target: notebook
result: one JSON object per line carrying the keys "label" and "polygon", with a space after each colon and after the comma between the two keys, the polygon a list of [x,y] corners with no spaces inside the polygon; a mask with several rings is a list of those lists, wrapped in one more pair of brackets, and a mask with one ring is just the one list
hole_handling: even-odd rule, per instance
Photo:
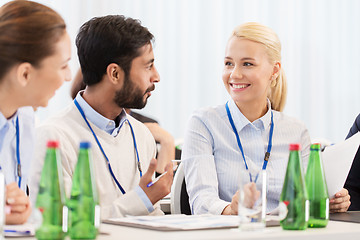
{"label": "notebook", "polygon": [[360,223],[360,211],[347,211],[349,212],[339,213],[331,213],[330,216],[330,220],[337,221],[349,222]]}

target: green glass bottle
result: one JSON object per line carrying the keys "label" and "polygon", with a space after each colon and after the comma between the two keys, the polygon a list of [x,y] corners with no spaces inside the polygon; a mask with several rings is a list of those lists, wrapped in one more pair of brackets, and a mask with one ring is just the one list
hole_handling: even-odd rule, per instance
{"label": "green glass bottle", "polygon": [[320,144],[312,144],[310,149],[310,153],[308,166],[306,174],[306,184],[310,205],[310,212],[308,226],[316,228],[326,227],[328,223],[329,217],[329,198],[325,176],[322,163],[320,156]]}
{"label": "green glass bottle", "polygon": [[36,239],[62,239],[65,237],[67,230],[67,214],[66,199],[63,184],[62,167],[60,157],[58,150],[59,144],[57,141],[48,141],[46,154],[40,181],[39,190],[36,202],[36,206],[42,214],[42,225],[36,231]]}
{"label": "green glass bottle", "polygon": [[301,161],[300,160],[300,144],[290,144],[289,150],[290,150],[288,163],[284,182],[281,195],[280,196],[280,204],[283,204],[287,206],[287,215],[284,219],[280,221],[281,228],[288,230],[303,230],[307,228],[309,215],[309,203],[304,178]]}
{"label": "green glass bottle", "polygon": [[68,202],[70,212],[69,225],[69,234],[71,239],[95,239],[97,235],[100,222],[100,210],[96,185],[94,174],[93,164],[90,152],[90,148],[91,146],[89,142],[81,142],[80,147],[77,164],[76,165],[72,180],[71,196]]}

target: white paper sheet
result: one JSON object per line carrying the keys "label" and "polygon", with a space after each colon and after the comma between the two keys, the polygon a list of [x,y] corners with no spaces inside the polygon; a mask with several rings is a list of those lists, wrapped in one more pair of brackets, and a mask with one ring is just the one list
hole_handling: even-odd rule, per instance
{"label": "white paper sheet", "polygon": [[325,148],[324,152],[322,152],[322,156],[326,181],[327,181],[328,191],[330,198],[333,198],[335,194],[343,188],[345,182],[351,167],[353,160],[358,149],[360,144],[360,131],[348,139],[344,141],[331,146]]}
{"label": "white paper sheet", "polygon": [[4,236],[7,237],[30,237],[35,235],[35,229],[34,225],[29,223],[24,223],[26,224],[18,225],[5,225],[4,228]]}
{"label": "white paper sheet", "polygon": [[109,219],[102,222],[113,224],[120,225],[143,228],[163,231],[186,230],[212,229],[215,228],[231,228],[238,227],[239,221],[238,216],[214,215],[182,215],[174,214],[176,215],[152,216],[128,216],[124,218],[117,218]]}

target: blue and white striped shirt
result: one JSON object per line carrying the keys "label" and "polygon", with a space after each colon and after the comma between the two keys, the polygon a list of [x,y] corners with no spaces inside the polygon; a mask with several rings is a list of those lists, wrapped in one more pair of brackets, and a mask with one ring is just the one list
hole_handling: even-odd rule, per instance
{"label": "blue and white striped shirt", "polygon": [[[185,177],[191,210],[193,214],[209,213],[214,214],[221,214],[225,207],[230,203],[233,196],[238,189],[238,177],[240,171],[245,169],[244,161],[226,112],[225,104],[220,106],[206,108],[196,111],[190,119],[184,141],[182,152],[182,161],[184,165]],[[272,142],[273,144],[269,161],[267,167],[267,212],[271,211],[277,207],[286,171],[290,143],[300,143],[303,150],[301,154],[304,170],[308,160],[311,141],[309,134],[304,124],[298,120],[289,117],[278,111],[270,110],[262,117],[251,123],[239,110],[233,100],[229,100],[229,108],[241,141],[249,170],[253,172],[261,169],[264,161],[264,155],[267,150],[271,117],[271,111],[273,111],[274,130]],[[261,181],[257,181],[257,188],[260,188]]]}
{"label": "blue and white striped shirt", "polygon": [[5,176],[5,183],[8,184],[14,182],[18,183],[19,179],[17,172],[16,138],[16,119],[19,118],[19,146],[20,154],[21,174],[22,176],[20,189],[25,192],[30,168],[33,155],[35,134],[34,119],[34,111],[32,107],[23,107],[18,109],[16,113],[10,119],[6,119],[0,111],[0,165]]}

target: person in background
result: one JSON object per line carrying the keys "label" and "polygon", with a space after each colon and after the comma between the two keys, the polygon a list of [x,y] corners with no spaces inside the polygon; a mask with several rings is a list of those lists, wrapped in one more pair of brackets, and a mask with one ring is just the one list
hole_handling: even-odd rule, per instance
{"label": "person in background", "polygon": [[[248,172],[254,181],[249,188],[254,196],[258,196],[257,190],[260,186],[260,181],[254,182],[259,171],[265,167],[267,174],[267,211],[270,212],[278,206],[286,170],[290,143],[300,143],[302,147],[301,157],[305,166],[308,160],[310,144],[310,136],[304,124],[298,120],[287,116],[281,112],[285,104],[286,94],[286,79],[281,64],[281,45],[276,33],[269,28],[257,23],[246,23],[235,28],[226,45],[222,79],[230,98],[228,102],[219,106],[206,108],[196,111],[190,119],[184,141],[182,152],[182,161],[184,165],[186,185],[189,196],[190,207],[193,214],[202,214],[207,213],[228,215],[237,213],[238,193],[238,173],[247,165]],[[331,206],[332,211],[346,211],[349,205],[349,196],[347,190],[343,189],[337,195]]]}
{"label": "person in background", "polygon": [[[157,161],[156,176],[157,176],[164,172],[165,166],[173,159],[175,159],[175,142],[173,136],[159,125],[157,121],[153,119],[136,112],[132,111],[127,107],[125,110],[127,114],[131,115],[133,117],[137,120],[143,123],[150,131],[154,138],[156,142],[160,146],[157,152]],[[79,91],[83,90],[87,87],[83,81],[83,77],[80,68],[74,78],[70,91],[70,95],[74,100]]]}
{"label": "person in background", "polygon": [[[350,170],[347,179],[345,183],[344,188],[348,189],[349,193],[351,197],[351,204],[349,208],[350,211],[359,211],[360,209],[360,156],[360,146],[355,156]],[[353,126],[351,127],[349,132],[346,138],[347,139],[354,135],[355,134],[360,131],[360,113],[355,120]]]}
{"label": "person in background", "polygon": [[64,21],[60,15],[48,7],[31,1],[12,1],[3,5],[0,9],[0,128],[0,166],[5,176],[6,190],[6,224],[21,224],[27,221],[32,209],[28,196],[26,195],[30,168],[33,155],[34,139],[34,108],[47,106],[49,100],[63,83],[71,79],[68,63],[71,57],[70,40]]}
{"label": "person in background", "polygon": [[154,56],[152,47],[153,35],[136,20],[119,15],[110,15],[102,17],[95,17],[82,25],[76,38],[76,44],[84,82],[86,86],[85,90],[78,92],[73,102],[65,109],[49,119],[37,128],[37,142],[35,150],[35,167],[31,174],[30,191],[30,198],[36,197],[41,168],[46,150],[44,143],[49,139],[54,139],[60,142],[62,164],[64,175],[65,190],[68,196],[71,189],[72,177],[77,160],[77,155],[80,142],[85,140],[91,142],[96,181],[99,193],[102,219],[132,215],[164,214],[156,203],[170,192],[173,177],[172,164],[167,164],[165,168],[166,174],[152,186],[147,187],[152,180],[157,164],[155,159],[156,147],[154,139],[147,127],[124,112],[126,108],[143,108],[160,78],[154,64]]}
{"label": "person in background", "polygon": [[158,122],[153,119],[136,112],[132,111],[133,110],[127,108],[125,111],[133,117],[144,124],[150,131],[159,147],[156,156],[157,161],[156,176],[158,176],[164,172],[165,167],[168,163],[172,163],[171,160],[175,159],[175,141],[172,135],[160,126]]}

